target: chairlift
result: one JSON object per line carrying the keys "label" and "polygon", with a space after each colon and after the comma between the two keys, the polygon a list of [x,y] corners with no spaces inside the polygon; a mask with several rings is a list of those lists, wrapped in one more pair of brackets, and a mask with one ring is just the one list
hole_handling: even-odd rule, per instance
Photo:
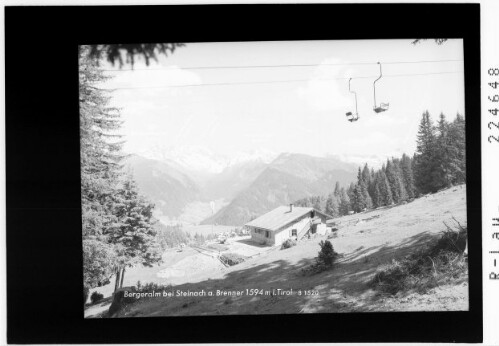
{"label": "chairlift", "polygon": [[348,112],[347,111],[346,116],[350,118],[346,119],[351,122],[357,121],[359,119],[357,107],[357,96],[355,91],[351,91],[351,82],[352,78],[350,78],[349,81],[349,92],[353,93],[355,96],[355,117],[354,114],[352,112]]}
{"label": "chairlift", "polygon": [[378,78],[374,81],[373,85],[374,93],[374,105],[373,110],[377,113],[383,112],[389,109],[389,103],[380,103],[380,105],[378,107],[376,100],[376,82],[380,79],[382,78],[382,67],[380,62],[378,62],[380,70],[380,74]]}

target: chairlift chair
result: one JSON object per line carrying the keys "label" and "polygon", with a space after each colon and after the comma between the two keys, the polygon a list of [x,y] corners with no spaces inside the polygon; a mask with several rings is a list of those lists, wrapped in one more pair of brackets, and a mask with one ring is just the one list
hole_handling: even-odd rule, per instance
{"label": "chairlift chair", "polygon": [[377,105],[376,98],[376,82],[380,79],[382,78],[382,67],[380,62],[378,62],[380,70],[380,74],[378,78],[374,81],[373,85],[374,95],[374,105],[373,110],[377,113],[383,112],[388,110],[389,106],[389,103],[380,103],[379,106]]}
{"label": "chairlift chair", "polygon": [[350,118],[346,119],[351,122],[357,121],[359,119],[357,107],[357,96],[355,91],[351,91],[351,89],[350,87],[352,78],[350,78],[349,81],[349,92],[353,93],[355,96],[355,111],[356,109],[355,116],[354,116],[352,112],[348,112],[347,111],[346,116]]}

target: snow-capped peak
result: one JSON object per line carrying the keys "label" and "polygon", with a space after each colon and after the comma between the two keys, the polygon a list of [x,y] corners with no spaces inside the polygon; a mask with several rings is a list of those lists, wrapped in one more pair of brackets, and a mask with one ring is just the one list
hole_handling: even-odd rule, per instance
{"label": "snow-capped peak", "polygon": [[260,161],[266,163],[271,162],[277,155],[270,151],[263,149],[257,149],[246,152],[239,152],[234,155],[222,155],[213,153],[210,149],[200,146],[180,146],[172,148],[157,148],[146,155],[149,158],[164,161],[169,161],[181,166],[185,169],[193,171],[201,171],[207,173],[220,173],[227,168],[232,166],[251,161]]}
{"label": "snow-capped peak", "polygon": [[270,163],[279,155],[274,152],[264,149],[255,149],[248,152],[239,152],[231,157],[229,161],[229,166],[232,166],[251,161],[259,161],[265,163]]}

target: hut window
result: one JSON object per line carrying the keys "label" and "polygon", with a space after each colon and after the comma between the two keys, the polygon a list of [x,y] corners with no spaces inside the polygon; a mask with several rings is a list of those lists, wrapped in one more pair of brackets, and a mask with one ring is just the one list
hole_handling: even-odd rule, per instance
{"label": "hut window", "polygon": [[268,231],[266,231],[266,237],[269,238],[270,238],[270,232]]}

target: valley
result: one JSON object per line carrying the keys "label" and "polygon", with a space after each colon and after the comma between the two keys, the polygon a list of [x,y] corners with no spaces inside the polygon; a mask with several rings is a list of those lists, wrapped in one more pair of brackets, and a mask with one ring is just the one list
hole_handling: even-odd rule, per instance
{"label": "valley", "polygon": [[[217,160],[211,170],[203,171],[196,170],[195,165],[186,166],[187,158],[176,161],[147,159],[134,154],[127,162],[142,194],[156,204],[155,217],[166,225],[182,224],[191,227],[198,225],[231,226],[241,226],[258,216],[280,205],[288,204],[302,198],[332,191],[336,182],[346,186],[355,180],[357,165],[332,157],[316,157],[308,155],[284,153],[279,155],[269,162],[261,158],[250,156],[230,162],[223,166]],[[198,152],[196,158],[202,162],[208,162],[207,158],[201,159]]]}

